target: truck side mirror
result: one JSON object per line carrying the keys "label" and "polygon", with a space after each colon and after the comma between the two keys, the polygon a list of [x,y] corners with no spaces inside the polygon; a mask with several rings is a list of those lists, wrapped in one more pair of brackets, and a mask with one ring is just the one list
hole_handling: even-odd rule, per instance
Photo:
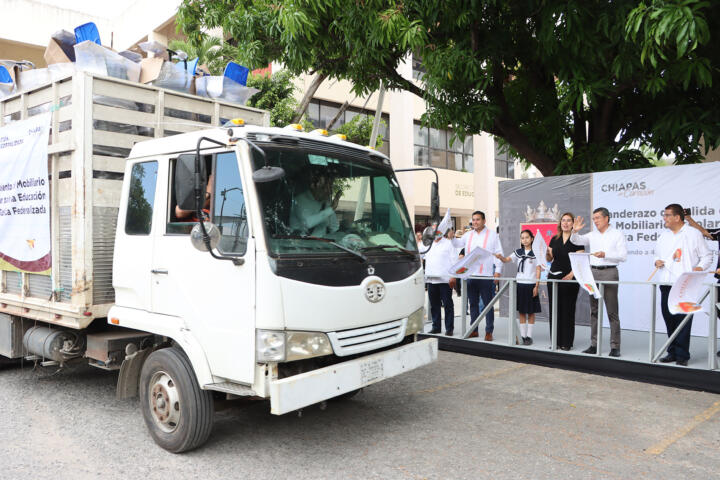
{"label": "truck side mirror", "polygon": [[[174,181],[174,189],[176,202],[179,208],[183,210],[196,210],[194,192],[194,176],[196,165],[196,154],[180,154],[176,161]],[[201,157],[200,165],[201,189],[204,193],[206,189],[207,177],[205,166],[205,162]]]}
{"label": "truck side mirror", "polygon": [[440,216],[439,211],[439,204],[440,204],[438,188],[438,183],[434,181],[431,185],[430,213],[431,222],[439,223]]}

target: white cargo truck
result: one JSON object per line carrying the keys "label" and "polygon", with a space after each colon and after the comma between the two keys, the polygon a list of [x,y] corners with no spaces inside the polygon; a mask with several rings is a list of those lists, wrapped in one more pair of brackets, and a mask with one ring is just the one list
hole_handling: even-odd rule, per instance
{"label": "white cargo truck", "polygon": [[291,128],[269,128],[267,112],[85,73],[79,73],[0,101],[0,126],[52,111],[49,148],[51,265],[45,274],[3,270],[0,297],[0,358],[26,358],[50,367],[81,360],[101,369],[119,371],[117,393],[121,399],[139,395],[143,417],[154,440],[167,451],[183,452],[201,445],[210,436],[215,398],[267,399],[273,414],[283,414],[336,397],[351,396],[361,388],[430,363],[438,357],[436,339],[417,340],[423,326],[424,280],[412,225],[391,164],[385,155],[320,132],[307,133]]}

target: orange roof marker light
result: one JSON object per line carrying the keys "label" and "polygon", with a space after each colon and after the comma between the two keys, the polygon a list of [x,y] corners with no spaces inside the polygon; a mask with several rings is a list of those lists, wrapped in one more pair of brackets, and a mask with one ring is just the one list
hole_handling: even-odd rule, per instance
{"label": "orange roof marker light", "polygon": [[245,123],[244,119],[240,118],[234,118],[230,120],[230,123],[235,126],[244,126],[245,124]]}
{"label": "orange roof marker light", "polygon": [[337,138],[341,140],[346,141],[347,140],[347,136],[344,134],[339,133],[332,135],[333,138]]}
{"label": "orange roof marker light", "polygon": [[295,130],[296,131],[301,132],[305,130],[301,124],[294,123],[286,126],[285,129]]}
{"label": "orange roof marker light", "polygon": [[316,129],[309,133],[311,134],[325,136],[327,137],[328,135],[328,131],[325,129]]}

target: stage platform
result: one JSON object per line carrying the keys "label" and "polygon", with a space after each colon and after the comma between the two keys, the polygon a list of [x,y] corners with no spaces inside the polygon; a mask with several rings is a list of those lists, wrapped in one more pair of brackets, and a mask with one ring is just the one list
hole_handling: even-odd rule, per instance
{"label": "stage platform", "polygon": [[[590,345],[590,326],[576,326],[574,348],[569,351],[551,351],[551,339],[548,322],[536,322],[533,332],[533,346],[508,345],[508,319],[496,316],[492,343],[484,341],[485,321],[480,323],[480,338],[462,339],[461,316],[455,318],[454,337],[424,333],[425,337],[438,337],[441,350],[560,368],[677,387],[720,393],[720,372],[717,359],[714,370],[709,369],[708,354],[708,339],[704,337],[692,337],[690,345],[691,357],[687,367],[674,364],[649,363],[649,332],[623,330],[621,337],[621,358],[608,357],[610,332],[609,328],[603,329],[603,343],[601,356],[580,353]],[[655,333],[655,352],[668,340],[666,333]],[[425,324],[425,332],[430,332],[430,324]]]}

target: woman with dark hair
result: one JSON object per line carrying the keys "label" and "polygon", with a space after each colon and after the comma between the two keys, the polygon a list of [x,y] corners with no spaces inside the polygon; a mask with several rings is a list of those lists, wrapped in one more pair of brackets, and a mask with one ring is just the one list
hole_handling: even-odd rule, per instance
{"label": "woman with dark hair", "polygon": [[[569,253],[582,251],[583,247],[572,243],[570,239],[574,222],[574,217],[572,213],[566,212],[561,217],[557,227],[557,234],[553,236],[548,247],[546,259],[552,262],[548,275],[548,279],[572,280],[574,276],[570,264]],[[576,304],[579,288],[578,283],[557,283],[557,347],[563,350],[571,350],[573,346],[575,330],[575,316]],[[548,314],[549,323],[552,329],[552,315],[553,293],[552,283],[550,281],[547,285],[549,303]]]}
{"label": "woman with dark hair", "polygon": [[538,289],[541,269],[537,258],[532,250],[534,236],[531,231],[526,229],[522,231],[520,236],[521,247],[513,252],[510,257],[505,257],[499,253],[495,256],[504,263],[515,260],[517,264],[517,290],[516,301],[519,317],[521,336],[524,345],[532,345],[532,331],[535,321],[535,314],[541,311],[538,293]]}

